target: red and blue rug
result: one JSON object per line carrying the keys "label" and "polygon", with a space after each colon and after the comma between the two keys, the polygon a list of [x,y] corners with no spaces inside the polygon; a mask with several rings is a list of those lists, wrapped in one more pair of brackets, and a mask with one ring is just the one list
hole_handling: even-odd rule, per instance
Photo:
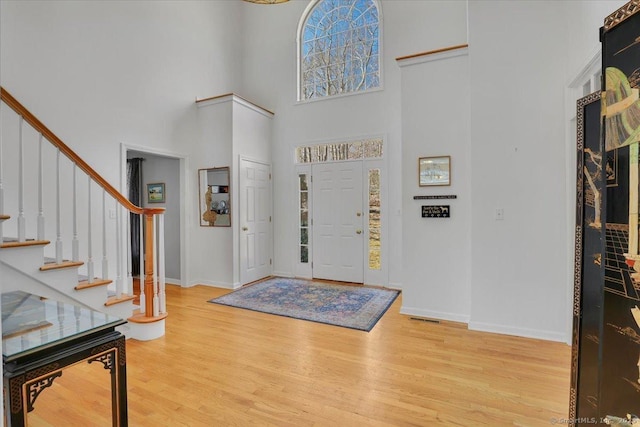
{"label": "red and blue rug", "polygon": [[335,285],[298,279],[274,278],[251,285],[209,301],[214,303],[272,314],[365,331],[370,331],[398,296],[399,291],[380,288],[357,286]]}

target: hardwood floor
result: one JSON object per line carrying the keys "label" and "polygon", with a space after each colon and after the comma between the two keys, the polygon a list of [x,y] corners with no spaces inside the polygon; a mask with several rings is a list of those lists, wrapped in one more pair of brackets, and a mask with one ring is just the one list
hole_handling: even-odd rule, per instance
{"label": "hardwood floor", "polygon": [[[469,331],[461,324],[424,322],[399,314],[401,297],[397,299],[373,330],[369,333],[212,304],[206,301],[230,291],[204,286],[185,288],[167,286],[168,313],[165,337],[151,342],[127,341],[129,426],[367,426],[425,426],[442,425],[465,426],[549,426],[551,418],[567,418],[569,403],[570,347],[560,343]],[[67,370],[35,402],[36,410],[29,415],[30,426],[110,426],[109,374],[100,366],[80,364]]]}

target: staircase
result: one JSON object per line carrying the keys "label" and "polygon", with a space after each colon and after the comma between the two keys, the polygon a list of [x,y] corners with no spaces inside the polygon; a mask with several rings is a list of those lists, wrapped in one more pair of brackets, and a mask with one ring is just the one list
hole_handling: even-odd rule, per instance
{"label": "staircase", "polygon": [[[132,204],[12,96],[5,88],[0,88],[0,112],[2,119],[0,146],[0,291],[7,292],[18,290],[108,313],[129,321],[119,330],[128,338],[148,340],[164,336],[166,312],[164,269],[164,208],[142,208]],[[134,295],[131,270],[130,213],[136,214],[142,230],[140,264],[140,295]]]}

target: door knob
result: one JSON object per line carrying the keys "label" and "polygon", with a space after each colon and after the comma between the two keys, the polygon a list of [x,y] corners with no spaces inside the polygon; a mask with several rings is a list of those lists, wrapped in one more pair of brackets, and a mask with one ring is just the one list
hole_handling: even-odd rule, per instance
{"label": "door knob", "polygon": [[361,234],[362,232],[362,230],[358,229],[357,231],[356,229],[356,234]]}
{"label": "door knob", "polygon": [[357,217],[359,217],[363,214],[360,212],[358,212],[356,213]]}
{"label": "door knob", "polygon": [[242,227],[243,232],[244,231],[247,231],[248,229],[248,227]]}

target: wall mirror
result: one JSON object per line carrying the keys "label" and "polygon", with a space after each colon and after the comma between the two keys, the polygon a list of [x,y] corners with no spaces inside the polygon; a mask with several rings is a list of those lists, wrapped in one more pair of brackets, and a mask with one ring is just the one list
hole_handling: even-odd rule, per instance
{"label": "wall mirror", "polygon": [[230,202],[229,167],[219,167],[217,168],[199,169],[199,189],[200,221],[201,226],[231,226],[230,215]]}

